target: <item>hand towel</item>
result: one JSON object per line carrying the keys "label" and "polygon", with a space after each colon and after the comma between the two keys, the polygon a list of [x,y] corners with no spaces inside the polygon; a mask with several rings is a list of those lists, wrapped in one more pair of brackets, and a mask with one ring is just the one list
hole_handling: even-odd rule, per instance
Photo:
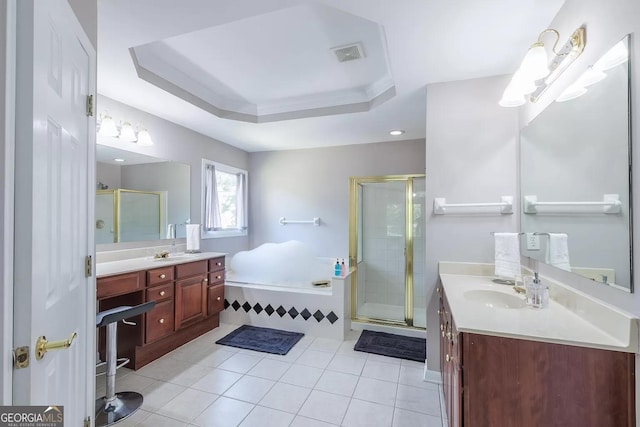
{"label": "hand towel", "polygon": [[176,238],[175,229],[175,224],[167,224],[167,230],[166,239],[174,239]]}
{"label": "hand towel", "polygon": [[200,224],[186,224],[186,248],[187,252],[200,252],[200,240],[201,236],[200,231]]}
{"label": "hand towel", "polygon": [[501,277],[513,279],[521,274],[519,240],[519,233],[495,233],[494,236],[495,258],[495,275]]}
{"label": "hand towel", "polygon": [[549,233],[549,244],[547,245],[546,258],[546,263],[556,267],[567,271],[571,271],[570,260],[568,246],[568,235],[564,233]]}

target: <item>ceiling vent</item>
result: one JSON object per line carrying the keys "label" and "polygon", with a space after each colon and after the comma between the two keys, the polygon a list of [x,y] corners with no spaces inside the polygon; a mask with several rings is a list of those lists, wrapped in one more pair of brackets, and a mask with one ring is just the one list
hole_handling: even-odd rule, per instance
{"label": "ceiling vent", "polygon": [[337,47],[331,49],[335,54],[339,62],[345,62],[360,59],[365,57],[364,51],[361,43],[355,43],[351,44]]}

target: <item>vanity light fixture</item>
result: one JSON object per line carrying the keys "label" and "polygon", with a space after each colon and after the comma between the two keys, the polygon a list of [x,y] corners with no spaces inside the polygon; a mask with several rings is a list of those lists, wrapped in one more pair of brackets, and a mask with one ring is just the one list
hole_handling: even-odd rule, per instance
{"label": "vanity light fixture", "polygon": [[153,141],[146,127],[136,133],[133,125],[128,121],[123,121],[120,127],[117,126],[115,120],[106,112],[101,114],[98,124],[98,136],[117,138],[123,141],[130,142],[137,142],[138,145],[143,146],[149,146],[153,145]]}
{"label": "vanity light fixture", "polygon": [[[561,49],[557,51],[557,46],[560,39],[558,31],[554,29],[546,29],[540,33],[536,42],[532,44],[504,92],[499,104],[504,107],[516,107],[524,104],[528,95],[530,102],[536,102],[540,96],[558,77],[584,50],[585,42],[585,28],[581,27],[576,30]],[[547,50],[543,41],[543,36],[548,33],[554,34],[556,39],[551,49],[554,55],[550,63],[547,54]]]}
{"label": "vanity light fixture", "polygon": [[403,130],[393,130],[389,131],[389,134],[393,136],[399,136],[405,133],[405,131]]}

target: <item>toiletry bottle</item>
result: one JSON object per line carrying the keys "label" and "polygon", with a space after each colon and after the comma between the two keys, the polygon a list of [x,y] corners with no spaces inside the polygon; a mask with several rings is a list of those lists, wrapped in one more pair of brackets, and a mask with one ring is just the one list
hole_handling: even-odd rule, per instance
{"label": "toiletry bottle", "polygon": [[339,259],[336,259],[336,263],[334,269],[334,275],[336,276],[340,276],[341,274],[341,267],[339,261]]}
{"label": "toiletry bottle", "polygon": [[534,277],[532,283],[532,301],[531,306],[537,308],[542,308],[543,287],[540,281],[538,273],[534,271]]}
{"label": "toiletry bottle", "polygon": [[343,258],[340,268],[340,274],[341,276],[345,276],[346,274],[346,267],[344,259]]}

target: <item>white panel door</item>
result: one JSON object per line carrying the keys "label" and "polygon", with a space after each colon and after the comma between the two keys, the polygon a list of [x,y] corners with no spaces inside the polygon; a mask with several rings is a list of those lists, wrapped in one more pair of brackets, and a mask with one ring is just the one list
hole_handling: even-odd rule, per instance
{"label": "white panel door", "polygon": [[[85,256],[93,254],[94,166],[95,121],[86,115],[86,98],[94,86],[95,52],[66,0],[20,0],[17,12],[16,192],[15,210],[16,214],[14,308],[14,346],[30,346],[31,366],[14,371],[13,404],[46,405],[64,405],[65,425],[78,427],[89,415],[93,419],[95,346],[95,279],[85,277]],[[37,337],[44,336],[49,340],[66,340],[74,332],[78,336],[68,349],[47,352],[42,360],[36,360],[35,352]]]}

